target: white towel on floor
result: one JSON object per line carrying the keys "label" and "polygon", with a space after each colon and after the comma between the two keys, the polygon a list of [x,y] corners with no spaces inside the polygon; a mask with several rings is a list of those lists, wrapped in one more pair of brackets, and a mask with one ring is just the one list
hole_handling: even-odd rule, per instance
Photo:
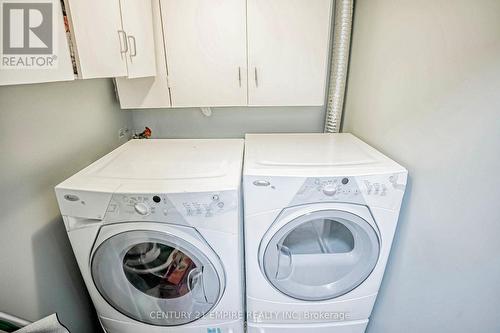
{"label": "white towel on floor", "polygon": [[56,314],[54,314],[33,323],[14,332],[17,333],[70,333],[65,327],[61,325],[58,319]]}

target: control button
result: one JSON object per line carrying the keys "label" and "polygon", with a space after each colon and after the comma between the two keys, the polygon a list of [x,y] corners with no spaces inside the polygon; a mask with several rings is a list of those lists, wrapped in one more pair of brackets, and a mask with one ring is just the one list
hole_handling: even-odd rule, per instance
{"label": "control button", "polygon": [[323,187],[323,193],[328,196],[334,196],[337,191],[336,187],[333,185],[330,184]]}
{"label": "control button", "polygon": [[215,201],[219,201],[219,195],[216,194],[212,196],[212,200]]}
{"label": "control button", "polygon": [[108,213],[112,213],[116,212],[117,208],[117,205],[115,204],[110,204],[107,211]]}
{"label": "control button", "polygon": [[218,207],[222,209],[224,207],[224,203],[223,202],[219,202],[217,205]]}
{"label": "control button", "polygon": [[146,204],[142,203],[136,203],[134,206],[135,211],[139,214],[144,216],[149,214],[150,211],[148,206]]}
{"label": "control button", "polygon": [[342,184],[346,185],[347,184],[349,183],[349,179],[347,178],[343,178],[342,180]]}
{"label": "control button", "polygon": [[365,185],[367,190],[367,194],[370,195],[372,191],[373,186],[370,182],[365,180]]}
{"label": "control button", "polygon": [[156,203],[160,203],[161,202],[161,198],[158,196],[153,196],[153,201]]}
{"label": "control button", "polygon": [[256,186],[258,186],[265,187],[270,185],[270,182],[265,180],[257,180],[252,183]]}

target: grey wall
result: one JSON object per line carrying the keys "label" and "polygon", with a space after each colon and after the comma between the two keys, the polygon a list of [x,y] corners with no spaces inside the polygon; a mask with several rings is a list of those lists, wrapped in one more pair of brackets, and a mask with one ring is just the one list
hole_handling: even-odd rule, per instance
{"label": "grey wall", "polygon": [[53,189],[55,185],[108,152],[121,143],[118,139],[118,129],[128,125],[130,114],[119,110],[114,98],[111,80],[92,80],[66,83],[0,87],[0,151],[1,161],[0,184],[0,310],[33,321],[57,311],[62,322],[74,333],[88,333],[96,330],[97,320],[94,316],[93,309],[75,260],[60,216]]}
{"label": "grey wall", "polygon": [[500,240],[500,178],[498,173],[500,169],[500,1],[496,0],[403,0],[357,0],[344,130],[355,134],[394,158],[409,169],[410,180],[389,265],[368,331],[372,333],[415,333],[500,332]]}
{"label": "grey wall", "polygon": [[231,108],[213,108],[213,113],[211,117],[205,117],[198,108],[142,110],[132,111],[132,129],[143,130],[146,125],[153,130],[153,137],[158,138],[243,138],[245,133],[274,132],[322,132],[324,125],[325,107],[277,107],[261,108],[233,107]]}

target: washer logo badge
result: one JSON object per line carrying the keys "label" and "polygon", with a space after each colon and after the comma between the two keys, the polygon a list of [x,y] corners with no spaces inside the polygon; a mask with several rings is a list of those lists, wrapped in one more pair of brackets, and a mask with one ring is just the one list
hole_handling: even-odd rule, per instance
{"label": "washer logo badge", "polygon": [[78,201],[80,200],[78,196],[69,194],[65,195],[64,194],[64,199],[69,201],[76,202],[74,201]]}

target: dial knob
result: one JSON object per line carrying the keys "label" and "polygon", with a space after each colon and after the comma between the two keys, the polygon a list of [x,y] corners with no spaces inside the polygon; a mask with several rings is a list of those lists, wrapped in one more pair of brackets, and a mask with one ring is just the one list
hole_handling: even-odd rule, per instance
{"label": "dial knob", "polygon": [[323,193],[328,196],[332,196],[336,194],[336,187],[334,185],[330,184],[323,186]]}
{"label": "dial knob", "polygon": [[135,211],[139,214],[142,215],[148,215],[150,211],[149,207],[144,203],[136,203],[134,206]]}

